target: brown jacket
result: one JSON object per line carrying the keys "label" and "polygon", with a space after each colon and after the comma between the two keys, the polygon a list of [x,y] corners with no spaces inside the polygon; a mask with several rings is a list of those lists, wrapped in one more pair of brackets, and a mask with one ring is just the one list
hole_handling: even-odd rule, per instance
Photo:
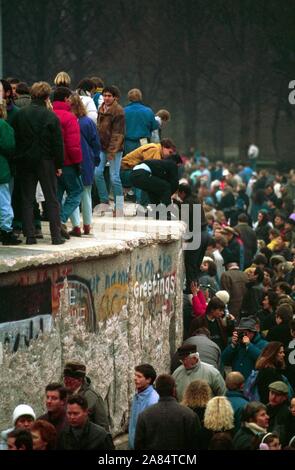
{"label": "brown jacket", "polygon": [[222,273],[220,281],[221,288],[227,291],[230,295],[230,299],[228,305],[228,309],[231,314],[236,317],[240,314],[243,298],[247,290],[246,283],[247,285],[248,279],[247,274],[237,269],[229,270],[223,273]]}
{"label": "brown jacket", "polygon": [[121,164],[121,168],[125,170],[132,169],[136,165],[146,160],[157,159],[162,159],[163,157],[162,155],[161,144],[150,143],[142,146],[134,150],[123,157]]}
{"label": "brown jacket", "polygon": [[98,111],[98,120],[97,125],[100,137],[101,144],[102,150],[112,157],[118,152],[123,150],[124,144],[125,122],[125,116],[123,108],[115,101],[108,109],[105,113],[102,107],[105,105],[101,105]]}

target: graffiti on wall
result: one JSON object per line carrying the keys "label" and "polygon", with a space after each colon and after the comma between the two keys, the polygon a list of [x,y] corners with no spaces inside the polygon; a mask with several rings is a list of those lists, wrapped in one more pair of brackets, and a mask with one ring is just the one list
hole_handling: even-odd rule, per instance
{"label": "graffiti on wall", "polygon": [[[89,269],[89,276],[76,276],[74,264],[45,269],[38,269],[14,275],[13,285],[0,285],[0,343],[15,352],[18,348],[28,346],[31,340],[37,338],[40,332],[47,333],[51,330],[54,318],[59,313],[61,290],[66,286],[64,282],[67,278],[66,288],[67,304],[69,314],[79,320],[83,321],[91,331],[95,331],[99,321],[104,321],[128,308],[128,288],[133,295],[135,312],[144,317],[151,315],[155,316],[159,313],[172,313],[174,305],[174,297],[176,286],[176,278],[171,256],[163,253],[157,258],[149,258],[143,260],[138,256],[131,276],[129,267],[98,274],[95,265]],[[134,284],[129,284],[133,276],[136,278]]]}
{"label": "graffiti on wall", "polygon": [[135,272],[136,281],[133,287],[133,292],[135,300],[135,305],[136,313],[142,317],[155,316],[160,313],[173,313],[174,303],[172,300],[174,297],[176,286],[176,273],[172,270],[173,268],[172,258],[170,254],[161,253],[156,261],[150,258],[144,261],[143,261],[138,258],[136,265]]}
{"label": "graffiti on wall", "polygon": [[47,281],[30,285],[0,286],[0,342],[6,345],[10,350],[14,352],[20,347],[29,345],[30,340],[37,337],[40,331],[45,332],[50,331],[51,327],[51,313],[52,309],[51,296],[51,281],[49,278]]}

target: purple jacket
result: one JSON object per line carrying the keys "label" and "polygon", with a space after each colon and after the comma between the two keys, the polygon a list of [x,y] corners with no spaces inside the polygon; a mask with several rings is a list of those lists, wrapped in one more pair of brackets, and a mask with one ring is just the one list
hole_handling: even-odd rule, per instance
{"label": "purple jacket", "polygon": [[81,173],[82,181],[84,186],[88,186],[92,185],[94,177],[94,171],[95,167],[99,165],[100,160],[99,155],[101,148],[99,135],[96,127],[93,121],[87,116],[82,116],[79,120],[81,140],[82,154],[83,156],[81,168]]}

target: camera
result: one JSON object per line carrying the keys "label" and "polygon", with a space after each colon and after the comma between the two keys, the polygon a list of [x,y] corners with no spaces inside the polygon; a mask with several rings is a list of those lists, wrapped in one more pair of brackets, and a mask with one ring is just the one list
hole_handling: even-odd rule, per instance
{"label": "camera", "polygon": [[244,342],[243,341],[244,336],[246,336],[245,332],[241,331],[239,332],[238,333],[238,342],[240,343]]}

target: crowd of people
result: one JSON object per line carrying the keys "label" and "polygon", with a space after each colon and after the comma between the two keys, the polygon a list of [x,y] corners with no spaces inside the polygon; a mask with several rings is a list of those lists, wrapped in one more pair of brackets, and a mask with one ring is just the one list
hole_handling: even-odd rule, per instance
{"label": "crowd of people", "polygon": [[[257,170],[258,146],[249,145],[248,163],[211,162],[203,152],[180,157],[172,140],[168,138],[161,139],[161,129],[171,117],[167,109],[155,113],[143,104],[141,90],[133,89],[128,92],[129,103],[124,109],[119,105],[120,93],[116,85],[105,86],[99,77],[83,78],[73,92],[69,75],[62,71],[56,76],[53,88],[47,82],[38,82],[29,87],[18,79],[1,80],[3,100],[0,106],[0,234],[3,245],[21,244],[21,232],[30,246],[43,237],[41,226],[42,217],[49,221],[52,244],[62,244],[71,236],[81,236],[80,205],[83,221],[83,235],[91,234],[93,203],[95,196],[99,202],[95,210],[98,215],[114,210],[114,216],[124,216],[124,200],[132,200],[143,208],[143,216],[159,217],[159,211],[150,207],[164,205],[168,219],[172,220],[184,204],[189,207],[188,233],[194,237],[194,205],[200,206],[200,245],[188,250],[189,238],[184,245],[185,281],[183,287],[183,341],[171,359],[171,374],[158,375],[151,364],[140,364],[135,369],[135,394],[131,407],[129,425],[129,449],[220,449],[274,450],[295,449],[295,171],[284,174],[274,170]],[[35,411],[27,404],[18,405],[13,413],[13,428],[3,433],[4,447],[15,449],[114,449],[103,399],[91,389],[84,364],[73,361],[65,366],[63,383],[48,384],[45,391],[47,412],[36,420]],[[38,193],[44,201],[41,217]],[[70,233],[67,226],[69,219],[73,225]],[[111,193],[115,203],[111,207]]]}

